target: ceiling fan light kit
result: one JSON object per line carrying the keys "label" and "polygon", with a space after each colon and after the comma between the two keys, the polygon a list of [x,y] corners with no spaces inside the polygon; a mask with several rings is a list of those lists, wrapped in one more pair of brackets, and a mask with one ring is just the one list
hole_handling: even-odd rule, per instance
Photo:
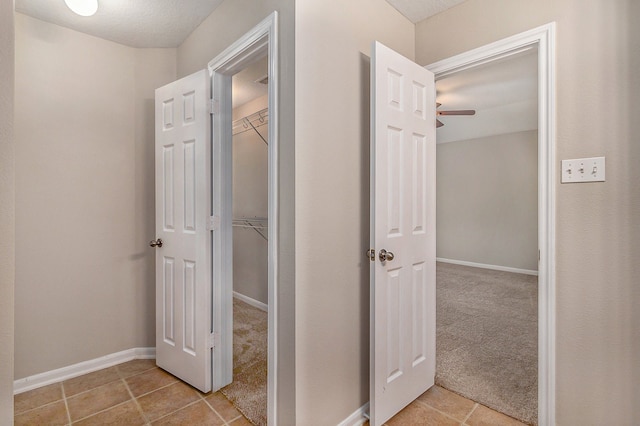
{"label": "ceiling fan light kit", "polygon": [[94,15],[97,11],[98,7],[98,0],[64,0],[67,7],[75,13],[81,16],[86,17]]}

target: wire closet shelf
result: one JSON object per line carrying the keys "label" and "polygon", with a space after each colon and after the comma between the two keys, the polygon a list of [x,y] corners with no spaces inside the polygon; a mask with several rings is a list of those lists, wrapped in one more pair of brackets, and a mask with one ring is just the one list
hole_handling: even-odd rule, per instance
{"label": "wire closet shelf", "polygon": [[268,219],[260,217],[254,217],[250,218],[233,218],[232,226],[236,228],[247,229],[252,229],[256,231],[264,240],[268,240]]}
{"label": "wire closet shelf", "polygon": [[265,144],[269,145],[267,141],[263,135],[257,129],[268,124],[269,115],[268,112],[268,108],[266,108],[261,110],[247,116],[241,118],[232,122],[232,132],[233,136],[242,133],[249,131],[255,131]]}

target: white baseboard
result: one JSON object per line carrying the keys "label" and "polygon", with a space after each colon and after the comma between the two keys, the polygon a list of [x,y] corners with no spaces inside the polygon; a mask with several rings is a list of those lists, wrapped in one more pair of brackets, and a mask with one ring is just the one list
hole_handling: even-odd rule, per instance
{"label": "white baseboard", "polygon": [[515,268],[503,266],[495,265],[484,264],[472,262],[465,261],[440,258],[436,257],[436,261],[440,262],[460,265],[480,268],[494,270],[509,272],[538,276],[538,271]]}
{"label": "white baseboard", "polygon": [[111,354],[102,357],[34,375],[14,381],[14,395],[51,384],[56,383],[95,371],[135,359],[155,359],[155,347],[146,348],[134,348]]}
{"label": "white baseboard", "polygon": [[263,311],[268,312],[268,305],[259,301],[239,293],[234,291],[233,294],[234,297],[242,301]]}
{"label": "white baseboard", "polygon": [[359,426],[365,423],[369,418],[368,414],[369,408],[369,401],[341,422],[336,426]]}

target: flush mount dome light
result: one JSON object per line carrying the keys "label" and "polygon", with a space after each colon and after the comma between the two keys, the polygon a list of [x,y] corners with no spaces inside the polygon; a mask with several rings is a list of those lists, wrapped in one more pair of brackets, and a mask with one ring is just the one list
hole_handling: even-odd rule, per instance
{"label": "flush mount dome light", "polygon": [[81,16],[90,16],[94,15],[97,11],[98,7],[98,0],[65,0],[66,5],[75,13]]}

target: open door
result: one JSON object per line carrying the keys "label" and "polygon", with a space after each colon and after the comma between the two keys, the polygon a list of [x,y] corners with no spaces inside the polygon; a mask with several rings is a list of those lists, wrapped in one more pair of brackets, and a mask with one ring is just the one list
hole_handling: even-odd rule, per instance
{"label": "open door", "polygon": [[371,138],[371,248],[368,254],[371,260],[370,363],[370,425],[380,426],[434,384],[435,368],[435,136],[436,111],[434,77],[431,72],[375,41],[372,48],[371,79],[372,133]]}
{"label": "open door", "polygon": [[210,115],[207,111],[210,88],[210,80],[207,70],[202,70],[156,90],[155,110],[156,134],[155,150],[156,192],[156,239],[149,244],[156,249],[156,361],[157,365],[203,392],[210,392],[212,384],[211,291],[211,234],[207,222],[211,211],[210,170]]}

